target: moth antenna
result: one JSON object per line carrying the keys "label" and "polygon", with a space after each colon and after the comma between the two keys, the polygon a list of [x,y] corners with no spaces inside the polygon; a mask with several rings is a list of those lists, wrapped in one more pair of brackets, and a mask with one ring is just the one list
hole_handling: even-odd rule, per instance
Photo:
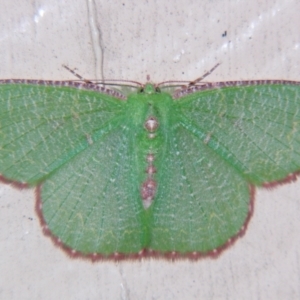
{"label": "moth antenna", "polygon": [[172,85],[174,84],[178,84],[182,83],[187,85],[181,85],[180,89],[187,89],[190,87],[195,85],[200,82],[206,77],[210,75],[221,63],[217,63],[216,65],[202,76],[192,81],[179,81],[175,80],[165,81],[157,84],[157,87],[162,85],[166,85],[168,84]]}
{"label": "moth antenna", "polygon": [[[67,66],[66,65],[62,65],[62,66],[74,75],[80,80],[83,81],[88,84],[104,84],[104,80],[97,81],[93,81],[86,79]],[[128,83],[132,83],[139,86],[142,86],[142,84],[138,82],[130,80],[120,80],[110,79],[106,79],[105,82],[106,85],[114,85],[114,82],[119,82],[124,83],[122,82]],[[149,78],[150,80],[150,76],[148,74]],[[124,86],[127,86],[125,83]],[[127,85],[130,86],[132,85]],[[123,85],[122,83],[121,85]]]}
{"label": "moth antenna", "polygon": [[73,70],[68,67],[69,66],[63,65],[62,66],[74,75],[79,79],[85,82],[86,83],[92,83],[91,81],[84,78]]}
{"label": "moth antenna", "polygon": [[188,85],[188,87],[195,85],[200,82],[206,77],[210,75],[221,63],[217,63],[217,64],[202,76],[193,81],[191,81]]}

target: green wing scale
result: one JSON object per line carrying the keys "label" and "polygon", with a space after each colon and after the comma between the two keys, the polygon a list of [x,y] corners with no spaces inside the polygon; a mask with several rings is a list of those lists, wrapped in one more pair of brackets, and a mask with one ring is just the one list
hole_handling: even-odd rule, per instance
{"label": "green wing scale", "polygon": [[138,258],[152,256],[197,258],[209,255],[217,255],[245,232],[253,210],[254,187],[289,181],[300,169],[300,87],[298,82],[281,81],[229,82],[197,85],[181,90],[173,95],[161,91],[149,83],[136,93],[132,93],[126,98],[119,93],[88,83],[60,82],[42,82],[19,80],[1,80],[0,85],[0,172],[2,181],[11,183],[18,187],[37,187],[37,209],[44,231],[71,256],[79,256],[94,260],[107,259]]}

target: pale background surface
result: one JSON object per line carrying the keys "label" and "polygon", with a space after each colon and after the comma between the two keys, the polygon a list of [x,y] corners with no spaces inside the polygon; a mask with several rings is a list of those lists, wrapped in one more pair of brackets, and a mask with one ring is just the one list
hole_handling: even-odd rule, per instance
{"label": "pale background surface", "polygon": [[[63,5],[59,0],[12,1],[0,0],[0,78],[75,79],[72,75],[62,68],[62,63],[78,69],[79,73],[86,78],[101,78],[130,79],[145,82],[147,73],[155,83],[167,79],[192,80],[200,76],[218,62],[223,64],[205,80],[214,81],[252,79],[283,79],[300,80],[300,23],[299,18],[300,4],[298,0],[275,0],[253,1],[228,0],[198,1],[177,0],[143,1],[66,0]],[[149,260],[138,262],[99,262],[94,264],[84,261],[70,259],[47,238],[42,233],[34,208],[34,191],[19,192],[6,185],[0,185],[0,299],[231,299],[300,299],[300,180],[296,182],[270,191],[262,190],[257,193],[254,217],[245,236],[216,260],[206,259],[197,262],[181,261],[173,263],[161,260]],[[227,36],[221,37],[226,30]]]}

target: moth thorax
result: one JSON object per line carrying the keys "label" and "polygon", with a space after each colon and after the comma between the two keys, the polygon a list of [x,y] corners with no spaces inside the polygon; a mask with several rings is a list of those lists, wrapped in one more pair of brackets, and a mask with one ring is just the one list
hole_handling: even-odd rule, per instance
{"label": "moth thorax", "polygon": [[148,120],[146,120],[144,125],[147,131],[151,133],[155,132],[159,126],[158,120],[153,116],[151,116],[146,119]]}

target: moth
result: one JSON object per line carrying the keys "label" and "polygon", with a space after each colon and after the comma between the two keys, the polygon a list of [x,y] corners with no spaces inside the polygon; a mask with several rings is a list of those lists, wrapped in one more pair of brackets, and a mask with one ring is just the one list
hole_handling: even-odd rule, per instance
{"label": "moth", "polygon": [[36,188],[36,208],[44,232],[72,257],[81,257],[93,260],[156,257],[197,259],[204,256],[217,256],[245,232],[253,211],[255,188],[275,185],[295,180],[300,167],[300,82],[273,80],[241,81],[193,84],[171,93],[150,82],[126,96],[119,92],[91,82],[16,80],[0,80],[0,168],[1,180],[20,188],[31,187]]}

